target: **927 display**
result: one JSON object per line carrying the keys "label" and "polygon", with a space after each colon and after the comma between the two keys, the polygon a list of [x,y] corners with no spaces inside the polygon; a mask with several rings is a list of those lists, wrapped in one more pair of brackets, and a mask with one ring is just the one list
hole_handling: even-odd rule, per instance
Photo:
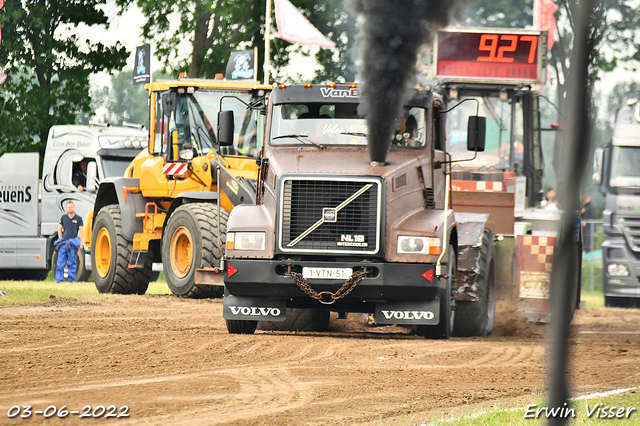
{"label": "927 display", "polygon": [[543,57],[542,53],[546,53],[546,36],[539,32],[531,32],[509,33],[498,31],[456,32],[438,31],[436,66],[436,75],[442,78],[450,77],[474,79],[484,79],[494,81],[508,81],[512,80],[538,82],[544,78],[541,63]]}

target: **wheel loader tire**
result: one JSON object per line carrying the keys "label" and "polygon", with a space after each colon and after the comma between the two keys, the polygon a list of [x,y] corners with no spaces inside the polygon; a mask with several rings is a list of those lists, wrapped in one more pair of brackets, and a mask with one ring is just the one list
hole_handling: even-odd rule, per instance
{"label": "wheel loader tire", "polygon": [[[78,248],[76,255],[76,262],[77,266],[76,275],[76,282],[86,282],[91,275],[92,271],[86,269],[85,260],[85,256],[84,249]],[[55,246],[51,262],[51,271],[55,277],[57,266],[58,258],[59,246]]]}
{"label": "wheel loader tire", "polygon": [[452,287],[456,281],[457,269],[457,257],[455,252],[453,246],[449,246],[449,264],[454,266],[450,268],[450,277],[447,281],[447,286],[443,295],[440,299],[440,305],[439,324],[431,326],[425,325],[417,327],[417,334],[428,339],[449,339],[452,335],[455,323],[457,322],[456,303],[454,294]]}
{"label": "wheel loader tire", "polygon": [[93,225],[92,244],[92,269],[93,277],[96,287],[100,293],[133,294],[144,294],[148,287],[152,271],[152,264],[153,254],[149,252],[143,268],[128,268],[133,245],[133,242],[127,241],[122,234],[120,206],[116,205],[109,205],[101,209],[96,217]]}
{"label": "wheel loader tire", "polygon": [[279,331],[315,331],[320,332],[327,331],[329,327],[330,317],[330,311],[321,309],[301,309],[287,308],[285,321],[259,321],[258,328],[262,330]]}
{"label": "wheel loader tire", "polygon": [[493,333],[495,318],[496,290],[495,249],[492,232],[485,228],[484,232],[482,244],[480,248],[480,260],[479,258],[480,271],[478,277],[478,292],[479,300],[474,302],[466,301],[458,301],[456,305],[456,323],[454,329],[454,335],[463,337],[476,336],[488,336]]}
{"label": "wheel loader tire", "polygon": [[226,320],[227,329],[229,334],[254,334],[256,330],[257,325],[257,321],[233,320]]}
{"label": "wheel loader tire", "polygon": [[226,226],[229,214],[222,208],[221,213],[220,224],[221,228],[220,241],[221,248],[218,250],[218,205],[207,203],[190,203],[178,207],[171,216],[164,231],[162,241],[162,254],[164,275],[168,285],[173,294],[180,296],[192,298],[218,298],[223,296],[223,286],[216,286],[195,284],[195,270],[199,268],[214,268],[219,266],[221,256],[224,252],[224,246],[226,242]]}

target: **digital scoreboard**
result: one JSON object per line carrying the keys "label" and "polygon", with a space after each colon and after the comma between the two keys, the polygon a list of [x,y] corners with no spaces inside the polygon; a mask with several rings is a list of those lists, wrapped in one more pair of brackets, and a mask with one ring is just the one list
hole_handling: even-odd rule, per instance
{"label": "digital scoreboard", "polygon": [[547,32],[526,30],[490,29],[441,30],[437,33],[435,49],[435,70],[437,79],[451,81],[496,82],[511,84],[524,83],[544,83],[546,79]]}

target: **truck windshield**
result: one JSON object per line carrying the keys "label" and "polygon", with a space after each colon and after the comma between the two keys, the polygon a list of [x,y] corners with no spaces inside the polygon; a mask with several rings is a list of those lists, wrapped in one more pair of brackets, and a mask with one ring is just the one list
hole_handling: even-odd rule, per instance
{"label": "truck windshield", "polygon": [[609,186],[616,187],[622,188],[627,187],[640,187],[640,146],[613,146],[611,152],[611,161]]}
{"label": "truck windshield", "polygon": [[126,168],[127,168],[133,159],[134,158],[120,157],[102,157],[101,160],[105,178],[116,177],[120,177],[124,176]]}
{"label": "truck windshield", "polygon": [[[486,117],[486,146],[484,152],[479,152],[475,160],[469,162],[461,163],[463,168],[495,167],[499,166],[508,167],[511,150],[510,146],[512,119],[512,108],[509,101],[501,101],[498,97],[478,96],[476,97],[461,97],[457,102],[467,99],[478,99],[479,105],[479,115]],[[448,113],[447,122],[447,148],[454,160],[470,158],[470,154],[467,150],[467,125],[469,116],[477,115],[478,105],[475,101],[467,101]],[[523,162],[523,137],[516,135],[513,153],[515,162]],[[516,114],[516,129],[522,128],[523,116],[521,106],[517,103]]]}
{"label": "truck windshield", "polygon": [[[274,106],[271,128],[271,145],[304,145],[308,144],[361,146],[367,147],[368,127],[364,118],[357,114],[358,103],[325,103],[297,104],[280,104]],[[417,107],[409,108],[404,109],[404,115],[396,121],[396,134],[393,140],[393,146],[407,148],[423,148],[426,144],[426,109]]]}

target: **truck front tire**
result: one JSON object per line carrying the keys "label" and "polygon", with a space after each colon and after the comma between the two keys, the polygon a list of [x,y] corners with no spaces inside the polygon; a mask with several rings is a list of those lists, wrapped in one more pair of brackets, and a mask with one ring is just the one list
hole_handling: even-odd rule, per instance
{"label": "truck front tire", "polygon": [[143,268],[128,268],[133,247],[133,243],[125,239],[122,234],[121,214],[119,205],[108,205],[100,210],[93,224],[92,245],[92,268],[93,276],[96,287],[100,293],[133,294],[144,294],[147,290],[151,275],[153,255],[149,252]]}
{"label": "truck front tire", "polygon": [[456,281],[457,269],[457,256],[452,246],[449,246],[449,266],[450,276],[447,280],[447,285],[440,300],[440,307],[439,324],[426,326],[418,326],[417,329],[418,334],[428,339],[449,339],[452,335],[454,327],[454,321],[456,313],[456,304],[454,294],[452,290],[453,285]]}
{"label": "truck front tire", "polygon": [[479,300],[474,302],[468,301],[458,301],[456,305],[456,323],[454,329],[454,335],[466,337],[471,336],[489,336],[494,330],[496,294],[495,248],[492,232],[485,228],[484,232],[482,244],[480,248],[480,257],[479,261],[480,269],[478,277],[478,294]]}
{"label": "truck front tire", "polygon": [[[217,298],[223,295],[223,286],[216,286],[195,284],[195,270],[199,268],[214,268],[219,266],[224,246],[226,242],[226,228],[228,213],[222,208],[220,220],[221,234],[218,229],[218,205],[207,203],[190,203],[178,207],[171,216],[164,231],[162,241],[162,254],[164,274],[168,285],[173,294],[191,298]],[[220,240],[220,249],[216,246]]]}
{"label": "truck front tire", "polygon": [[322,309],[305,309],[287,308],[285,321],[260,321],[259,326],[260,330],[281,331],[306,331],[323,332],[328,330],[330,321],[330,311]]}
{"label": "truck front tire", "polygon": [[228,328],[228,333],[233,334],[254,334],[256,330],[257,326],[257,321],[233,320],[226,320],[227,330]]}

